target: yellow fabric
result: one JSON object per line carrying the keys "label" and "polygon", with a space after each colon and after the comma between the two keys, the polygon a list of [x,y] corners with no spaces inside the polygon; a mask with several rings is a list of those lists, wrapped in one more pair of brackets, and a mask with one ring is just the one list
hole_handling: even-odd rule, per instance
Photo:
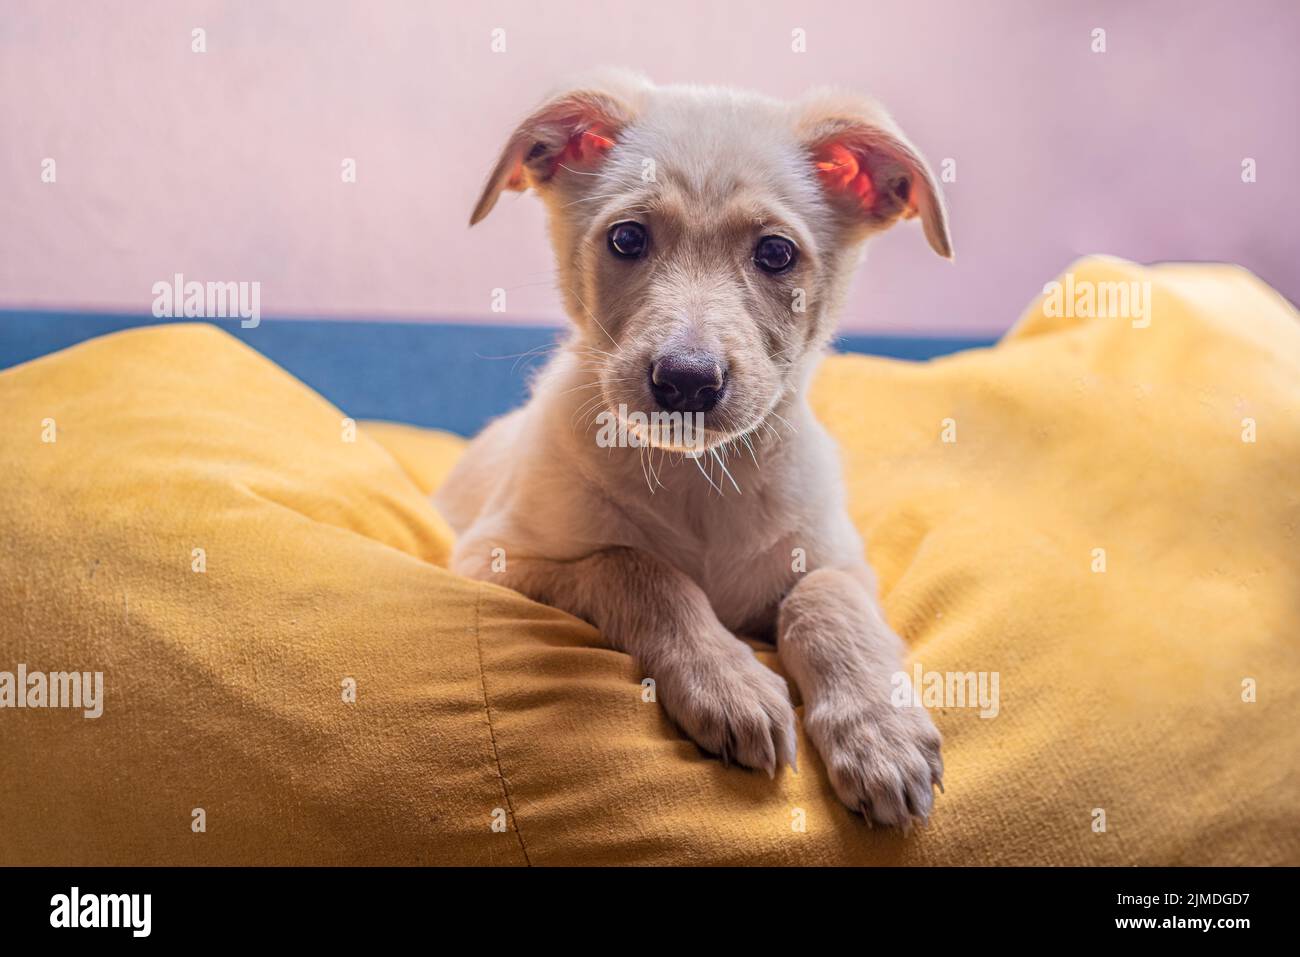
{"label": "yellow fabric", "polygon": [[[934,713],[945,739],[946,785],[929,826],[908,836],[867,828],[837,803],[807,739],[800,739],[800,773],[770,780],[706,758],[642,697],[637,670],[585,625],[501,588],[463,580],[443,570],[451,535],[425,500],[456,456],[460,440],[396,425],[364,425],[352,442],[343,414],[235,340],[204,326],[173,325],[114,334],[0,374],[0,669],[104,671],[104,716],[94,720],[66,710],[0,709],[0,864],[521,863],[1300,863],[1300,666],[1300,332],[1293,309],[1251,276],[1227,266],[1142,267],[1096,258],[1073,266],[1074,281],[1150,280],[1154,320],[1144,329],[1122,319],[1048,319],[1036,303],[1000,346],[919,365],[857,356],[828,362],[813,401],[842,444],[854,518],[867,537],[888,617],[925,671],[999,673],[999,715],[948,706]],[[346,678],[356,679],[356,703],[342,701]],[[1243,680],[1254,679],[1258,700],[1243,702]],[[1256,442],[1243,442],[1243,419],[1255,420]],[[194,809],[205,811],[206,832],[193,831]]]}

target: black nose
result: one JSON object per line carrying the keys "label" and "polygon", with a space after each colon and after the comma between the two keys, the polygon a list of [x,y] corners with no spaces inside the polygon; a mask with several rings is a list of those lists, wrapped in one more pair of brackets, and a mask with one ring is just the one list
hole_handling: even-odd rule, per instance
{"label": "black nose", "polygon": [[662,408],[670,411],[693,412],[708,411],[715,406],[725,385],[726,373],[719,361],[709,354],[701,352],[687,352],[664,356],[653,363],[650,372],[650,386],[656,401]]}

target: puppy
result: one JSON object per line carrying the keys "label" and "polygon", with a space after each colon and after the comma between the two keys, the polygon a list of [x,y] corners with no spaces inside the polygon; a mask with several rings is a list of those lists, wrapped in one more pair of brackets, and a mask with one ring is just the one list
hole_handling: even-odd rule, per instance
{"label": "puppy", "polygon": [[[472,214],[471,225],[489,215],[502,191],[534,189],[547,205],[559,283],[574,329],[535,381],[529,404],[491,424],[472,444],[435,499],[457,534],[452,570],[509,587],[589,621],[655,681],[658,699],[678,726],[708,753],[771,774],[796,759],[795,717],[785,680],[761,664],[739,634],[776,640],[780,661],[803,695],[805,727],[842,802],[874,823],[904,827],[927,818],[942,774],[940,736],[924,708],[891,703],[891,678],[901,667],[902,643],[883,618],[861,541],[847,515],[836,448],[807,405],[807,389],[833,334],[833,320],[868,236],[913,216],[938,255],[952,257],[942,196],[925,161],[880,107],[864,99],[823,91],[791,104],[727,89],[653,85],[639,76],[613,73],[549,98],[510,137]],[[688,418],[694,429],[654,428],[656,416]],[[609,442],[613,417],[627,442]]]}

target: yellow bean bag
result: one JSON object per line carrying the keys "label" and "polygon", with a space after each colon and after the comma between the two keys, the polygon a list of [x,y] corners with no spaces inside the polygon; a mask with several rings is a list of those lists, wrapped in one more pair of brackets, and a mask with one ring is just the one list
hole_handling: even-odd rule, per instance
{"label": "yellow bean bag", "polygon": [[854,516],[867,538],[889,618],[921,672],[998,675],[997,716],[945,702],[934,714],[945,739],[946,789],[928,826],[909,835],[870,829],[838,804],[805,738],[798,772],[771,780],[706,758],[643,697],[636,668],[583,623],[499,587],[461,579],[444,570],[450,534],[426,500],[463,445],[452,437],[378,423],[353,431],[341,412],[243,345],[205,325],[168,325],[112,335],[0,373],[0,672],[102,672],[102,716],[60,707],[0,707],[0,864],[554,864],[627,862],[697,864],[1300,864],[1300,664],[1300,330],[1294,309],[1252,276],[1229,266],[1158,266],[1091,259],[1072,267],[1071,283],[1150,282],[1150,322],[1059,317],[1060,303],[1037,302],[1000,346],[918,365],[862,356],[829,360],[813,401],[842,444]]}

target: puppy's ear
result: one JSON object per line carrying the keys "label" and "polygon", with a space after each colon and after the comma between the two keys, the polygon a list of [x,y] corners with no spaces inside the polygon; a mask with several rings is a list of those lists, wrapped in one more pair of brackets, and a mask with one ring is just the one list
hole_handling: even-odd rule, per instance
{"label": "puppy's ear", "polygon": [[935,179],[926,162],[882,107],[868,99],[821,91],[808,97],[799,107],[796,122],[797,134],[832,205],[848,218],[872,229],[883,229],[900,218],[920,217],[927,241],[938,255],[951,259],[953,254],[943,198]]}
{"label": "puppy's ear", "polygon": [[643,92],[650,86],[647,80],[634,74],[615,71],[551,97],[520,123],[506,144],[472,213],[470,224],[475,225],[489,214],[503,190],[523,191],[529,188],[540,188],[558,176],[586,173],[598,166],[607,151],[614,146],[620,133],[634,118]]}

